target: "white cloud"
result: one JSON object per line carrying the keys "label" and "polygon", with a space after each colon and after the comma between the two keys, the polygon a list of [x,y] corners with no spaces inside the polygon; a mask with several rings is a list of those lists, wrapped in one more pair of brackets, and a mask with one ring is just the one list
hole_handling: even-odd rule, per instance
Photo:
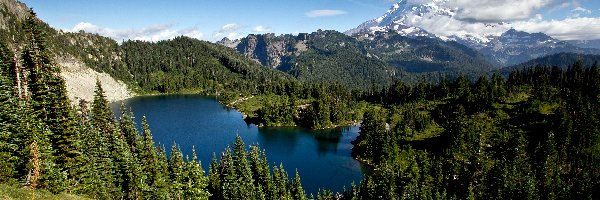
{"label": "white cloud", "polygon": [[74,26],[71,31],[75,32],[84,31],[90,33],[95,33],[104,36],[109,37],[119,42],[125,40],[133,40],[156,41],[171,39],[175,37],[183,35],[194,38],[199,39],[203,38],[203,33],[196,28],[179,29],[181,30],[174,29],[172,25],[166,25],[162,24],[150,26],[138,29],[128,29],[120,30],[102,27],[93,24],[88,22],[81,22]]}
{"label": "white cloud", "polygon": [[229,23],[231,24],[226,24],[219,30],[213,34],[213,40],[218,40],[224,37],[226,37],[233,40],[242,38],[243,36],[242,32],[241,34],[241,29],[243,28],[241,25],[233,23]]}
{"label": "white cloud", "polygon": [[232,23],[230,24],[226,24],[221,28],[219,32],[226,33],[224,32],[229,32],[238,30],[242,27],[241,26],[237,24]]}
{"label": "white cloud", "polygon": [[254,27],[252,31],[255,32],[263,33],[270,32],[271,30],[271,28],[270,27],[266,27],[261,25]]}
{"label": "white cloud", "polygon": [[564,40],[581,40],[600,39],[600,18],[591,18],[584,17],[580,18],[571,18],[560,20],[532,21],[534,20],[519,22],[514,24],[515,29],[516,29],[528,32],[542,32],[551,36],[557,39]]}
{"label": "white cloud", "polygon": [[[427,12],[424,14],[408,14],[406,19],[402,21],[405,25],[420,27],[443,38],[450,37],[454,35],[459,36],[473,37],[484,41],[488,40],[487,36],[498,36],[511,28],[532,33],[541,32],[549,35],[557,39],[566,40],[581,40],[600,39],[600,17],[591,17],[592,10],[580,6],[574,1],[542,0],[482,0],[478,1],[460,0],[451,1],[443,0],[406,0],[410,3],[428,4],[433,2],[436,5],[442,8],[449,8],[455,15],[440,15],[434,12]],[[572,14],[565,19],[545,19],[541,13],[558,11]],[[581,14],[575,16],[574,13]]]}
{"label": "white cloud", "polygon": [[312,10],[310,11],[305,13],[305,16],[312,18],[319,17],[325,17],[342,15],[347,14],[347,12],[342,10]]}
{"label": "white cloud", "polygon": [[577,7],[574,9],[570,11],[574,12],[589,13],[587,14],[591,13],[591,10],[581,7]]}
{"label": "white cloud", "polygon": [[484,22],[502,22],[528,19],[535,14],[539,10],[547,6],[552,5],[553,1],[551,0],[481,0],[477,1],[467,0],[458,0],[454,1],[447,1],[447,6],[456,9],[456,18],[462,20]]}
{"label": "white cloud", "polygon": [[431,18],[425,17],[419,21],[415,21],[413,24],[439,36],[446,37],[454,35],[465,35],[469,33],[478,33],[484,35],[499,35],[511,28],[514,28],[518,30],[532,33],[541,32],[546,34],[554,38],[562,40],[581,40],[600,39],[600,18],[581,17],[579,18],[569,18],[562,20],[556,20],[544,19],[540,13],[527,20],[516,21],[509,23],[497,23],[493,24],[487,23],[466,23],[462,21],[447,17],[435,17]]}
{"label": "white cloud", "polygon": [[584,8],[580,6],[577,7],[571,10],[571,15],[568,17],[573,18],[578,18],[582,16],[582,15],[591,14],[592,12],[591,10]]}

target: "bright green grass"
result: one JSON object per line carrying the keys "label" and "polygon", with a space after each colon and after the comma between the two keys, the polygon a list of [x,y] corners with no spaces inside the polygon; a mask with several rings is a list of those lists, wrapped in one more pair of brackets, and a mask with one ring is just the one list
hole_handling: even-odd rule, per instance
{"label": "bright green grass", "polygon": [[436,137],[443,133],[444,129],[444,128],[436,124],[433,124],[429,126],[424,130],[423,131],[416,134],[412,137],[407,138],[408,141],[418,141]]}
{"label": "bright green grass", "polygon": [[559,104],[557,103],[552,103],[544,102],[539,105],[539,109],[538,107],[540,113],[546,115],[551,115],[555,113],[554,111],[559,107]]}
{"label": "bright green grass", "polygon": [[[5,184],[0,184],[0,199],[5,200],[31,200],[32,191],[28,188],[17,186],[12,186]],[[56,195],[51,193],[44,190],[37,189],[35,192],[35,199],[44,200],[82,200],[89,199],[80,196],[69,194],[62,193]]]}

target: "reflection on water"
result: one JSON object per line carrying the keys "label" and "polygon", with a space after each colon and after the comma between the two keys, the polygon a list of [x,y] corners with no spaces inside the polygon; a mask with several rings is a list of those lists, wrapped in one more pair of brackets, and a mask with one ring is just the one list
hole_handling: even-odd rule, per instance
{"label": "reflection on water", "polygon": [[[225,108],[212,97],[193,95],[164,95],[158,96],[137,97],[124,102],[127,108],[131,108],[136,117],[136,122],[140,131],[141,116],[146,115],[156,143],[167,145],[167,150],[175,142],[180,146],[184,154],[190,154],[192,146],[194,146],[205,170],[207,171],[213,152],[221,152],[234,141],[236,135],[240,135],[248,145],[253,144],[258,144],[267,151],[267,156],[272,165],[278,165],[282,163],[288,172],[293,173],[297,168],[301,176],[304,188],[310,193],[316,194],[319,188],[329,188],[335,191],[341,191],[344,186],[348,187],[351,182],[359,182],[362,178],[362,168],[360,163],[350,157],[352,145],[350,143],[356,136],[358,132],[358,126],[353,126],[328,130],[311,130],[293,127],[279,128],[262,128],[243,122],[241,113],[235,110]],[[114,111],[118,112],[120,101],[112,105]]]}

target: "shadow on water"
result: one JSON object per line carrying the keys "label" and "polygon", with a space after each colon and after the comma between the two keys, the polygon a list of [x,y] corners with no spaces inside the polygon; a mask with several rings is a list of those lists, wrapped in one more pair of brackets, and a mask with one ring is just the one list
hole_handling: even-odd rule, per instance
{"label": "shadow on water", "polygon": [[335,128],[337,129],[322,130],[316,131],[315,130],[314,137],[317,143],[317,152],[321,155],[325,155],[329,153],[333,154],[337,154],[338,152],[338,145],[340,142],[343,133],[343,129],[339,128]]}
{"label": "shadow on water", "polygon": [[259,137],[258,141],[261,146],[267,146],[275,148],[281,151],[290,152],[294,151],[298,142],[304,135],[308,134],[295,128],[289,128],[285,127],[275,128],[268,127],[266,128],[259,128],[258,131],[261,137]]}

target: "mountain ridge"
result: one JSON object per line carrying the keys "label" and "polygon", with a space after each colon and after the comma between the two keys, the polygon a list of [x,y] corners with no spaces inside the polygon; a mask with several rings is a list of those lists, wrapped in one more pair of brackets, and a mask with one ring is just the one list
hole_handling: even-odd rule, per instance
{"label": "mountain ridge", "polygon": [[[378,71],[380,78],[394,77],[408,81],[414,81],[415,77],[410,76],[426,73],[447,73],[454,74],[465,73],[474,74],[481,73],[498,68],[498,65],[489,62],[478,52],[454,41],[444,41],[440,39],[423,36],[410,37],[395,33],[387,32],[377,32],[351,36],[332,30],[318,30],[311,33],[301,33],[297,35],[286,34],[277,36],[273,34],[252,34],[235,41],[224,39],[217,43],[235,49],[242,54],[261,63],[265,66],[286,72],[298,78],[303,79],[304,74],[311,71],[306,66],[320,66],[319,70],[337,71],[338,66],[328,61],[332,59],[340,62],[344,62],[336,52],[350,53],[354,56],[346,55],[347,59],[359,59],[354,62],[360,64],[347,63],[343,65],[352,65],[359,68]],[[359,63],[376,63],[374,69]],[[339,78],[332,77],[332,81],[345,82]],[[353,82],[359,82],[365,80],[357,80]],[[318,81],[326,81],[322,79]]]}

